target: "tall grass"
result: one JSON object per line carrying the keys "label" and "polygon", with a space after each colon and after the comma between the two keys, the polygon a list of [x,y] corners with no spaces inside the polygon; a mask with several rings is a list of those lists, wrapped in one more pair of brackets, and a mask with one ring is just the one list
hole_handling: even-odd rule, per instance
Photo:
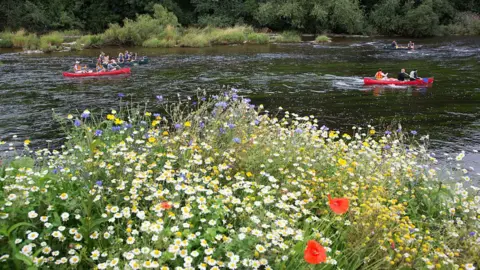
{"label": "tall grass", "polygon": [[269,41],[269,37],[267,34],[263,33],[249,33],[247,36],[247,40],[249,43],[258,44],[267,44]]}
{"label": "tall grass", "polygon": [[22,48],[26,50],[33,50],[38,48],[40,43],[40,41],[36,34],[28,33],[27,32],[23,30],[18,30],[12,37],[12,41],[13,47],[18,48]]}
{"label": "tall grass", "polygon": [[326,43],[331,42],[331,40],[328,36],[324,35],[319,35],[321,36],[318,36],[315,38],[315,42],[318,43]]}
{"label": "tall grass", "polygon": [[204,32],[199,29],[193,28],[189,28],[180,38],[178,44],[183,47],[206,47],[211,46],[211,39],[209,34]]}
{"label": "tall grass", "polygon": [[12,37],[13,39],[14,34],[10,32],[6,31],[2,32],[0,32],[0,48],[12,48],[13,46]]}
{"label": "tall grass", "polygon": [[77,45],[86,48],[99,48],[103,45],[105,44],[104,37],[104,35],[85,35],[87,36],[83,36],[77,40],[76,41]]}
{"label": "tall grass", "polygon": [[282,43],[297,43],[302,41],[301,37],[299,33],[294,31],[284,31],[274,39],[275,42]]}
{"label": "tall grass", "polygon": [[40,49],[45,52],[50,51],[56,50],[61,46],[64,41],[64,39],[63,35],[59,32],[53,32],[48,34],[40,36]]}

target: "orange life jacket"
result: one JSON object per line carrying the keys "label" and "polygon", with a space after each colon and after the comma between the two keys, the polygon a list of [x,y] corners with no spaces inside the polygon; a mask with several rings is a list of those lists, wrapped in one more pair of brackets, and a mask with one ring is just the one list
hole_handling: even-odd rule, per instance
{"label": "orange life jacket", "polygon": [[384,79],[382,78],[384,77],[382,72],[380,71],[379,71],[375,74],[375,78],[378,80]]}

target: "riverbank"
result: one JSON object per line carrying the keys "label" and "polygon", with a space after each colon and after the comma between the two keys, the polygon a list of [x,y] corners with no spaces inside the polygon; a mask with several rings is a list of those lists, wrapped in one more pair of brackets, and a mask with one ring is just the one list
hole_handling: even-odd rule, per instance
{"label": "riverbank", "polygon": [[353,137],[318,125],[314,117],[303,117],[287,112],[279,119],[252,105],[234,91],[210,97],[203,95],[166,104],[162,95],[153,100],[166,115],[123,103],[124,95],[119,93],[121,107],[102,115],[85,110],[82,114],[56,116],[67,130],[69,139],[60,150],[38,150],[31,154],[28,141],[24,141],[26,151],[10,162],[5,160],[0,167],[2,208],[1,218],[3,241],[11,244],[0,246],[0,260],[11,268],[15,267],[72,265],[82,268],[133,267],[205,267],[287,269],[310,269],[309,263],[321,263],[327,267],[349,269],[363,267],[376,269],[421,268],[473,269],[480,264],[478,235],[480,228],[478,221],[479,197],[472,194],[474,187],[462,187],[468,179],[454,172],[454,186],[438,177],[435,161],[417,141],[414,131],[402,130],[378,131],[371,127],[356,128]]}
{"label": "riverbank", "polygon": [[[22,48],[26,52],[32,51],[49,52],[73,51],[91,48],[100,48],[110,46],[118,46],[133,45],[152,48],[186,47],[199,48],[220,45],[249,44],[288,43],[303,43],[301,34],[296,32],[290,31],[279,33],[265,33],[255,32],[253,28],[240,26],[227,28],[191,28],[179,30],[171,26],[166,26],[165,31],[160,37],[155,37],[133,41],[134,37],[126,37],[125,34],[120,32],[122,28],[97,35],[89,35],[77,36],[74,41],[65,42],[69,37],[71,41],[72,36],[67,36],[60,32],[54,32],[40,36],[22,31],[11,33],[6,32],[0,33],[0,48]],[[331,39],[325,35],[319,35],[312,42],[319,43],[331,42]]]}

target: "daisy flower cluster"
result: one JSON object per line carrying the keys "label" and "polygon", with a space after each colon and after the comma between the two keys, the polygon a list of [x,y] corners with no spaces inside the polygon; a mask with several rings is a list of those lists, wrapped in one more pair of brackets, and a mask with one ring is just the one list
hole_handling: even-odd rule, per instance
{"label": "daisy flower cluster", "polygon": [[[469,171],[458,168],[449,175],[456,181],[444,181],[435,160],[422,145],[400,130],[380,133],[372,126],[356,127],[344,134],[321,125],[315,118],[282,111],[282,117],[277,117],[233,91],[216,96],[191,98],[173,103],[157,98],[162,113],[151,112],[141,107],[126,107],[96,115],[88,111],[60,119],[68,127],[66,144],[54,150],[42,149],[21,154],[0,164],[0,263],[8,269],[47,268],[68,269],[311,269],[311,263],[327,269],[476,269],[480,263],[480,198],[477,188],[469,183]],[[456,160],[461,163],[462,153]]]}

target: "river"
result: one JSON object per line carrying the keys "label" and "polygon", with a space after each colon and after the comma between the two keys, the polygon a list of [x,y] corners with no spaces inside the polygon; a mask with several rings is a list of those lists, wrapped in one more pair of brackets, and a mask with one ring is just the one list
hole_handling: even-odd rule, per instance
{"label": "river", "polygon": [[[352,125],[363,126],[371,124],[382,130],[395,128],[397,123],[401,123],[404,130],[419,132],[417,136],[429,134],[432,151],[439,157],[453,156],[460,151],[465,151],[467,166],[478,167],[472,174],[480,173],[480,135],[480,37],[449,37],[415,40],[415,44],[424,46],[416,51],[390,51],[381,49],[391,39],[337,38],[325,45],[299,44],[281,44],[222,46],[197,49],[191,48],[152,49],[142,48],[127,48],[150,58],[150,64],[133,67],[131,76],[77,79],[63,78],[61,73],[71,67],[77,58],[84,63],[99,54],[100,50],[85,50],[78,52],[27,55],[11,50],[0,49],[0,139],[19,147],[27,137],[31,140],[34,147],[44,146],[46,140],[59,141],[62,135],[52,117],[52,110],[64,114],[87,108],[94,110],[116,108],[118,104],[118,93],[124,93],[129,100],[141,102],[147,100],[153,101],[156,95],[173,98],[179,94],[183,97],[194,94],[199,87],[216,93],[223,85],[236,88],[256,104],[264,104],[266,108],[273,111],[280,106],[287,110],[305,115],[313,114],[326,126],[349,132]],[[379,67],[395,77],[401,68],[417,68],[419,76],[436,78],[432,87],[368,87],[363,85],[363,76],[373,76]],[[113,55],[119,52],[121,48],[104,48],[104,52]],[[406,44],[408,40],[396,40],[401,44]]]}

